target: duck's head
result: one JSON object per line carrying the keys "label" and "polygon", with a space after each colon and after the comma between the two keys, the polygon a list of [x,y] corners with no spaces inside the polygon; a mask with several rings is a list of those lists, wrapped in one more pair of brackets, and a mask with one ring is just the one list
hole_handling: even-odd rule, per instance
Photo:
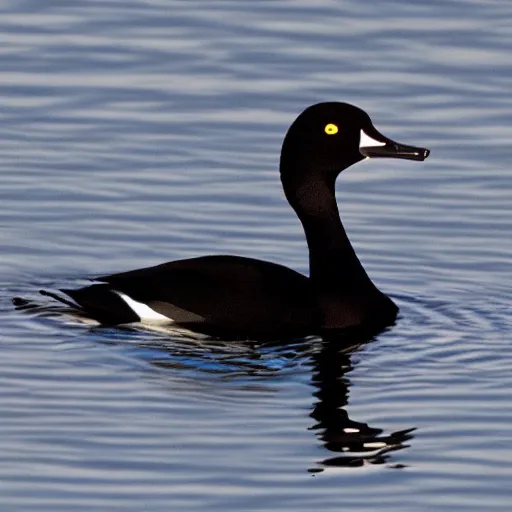
{"label": "duck's head", "polygon": [[381,134],[374,126],[368,114],[355,106],[345,103],[327,102],[310,106],[300,114],[290,127],[283,143],[281,158],[281,174],[284,185],[316,179],[334,184],[335,179],[341,171],[365,158],[380,157],[406,159],[422,161],[429,156],[429,150],[397,143]]}

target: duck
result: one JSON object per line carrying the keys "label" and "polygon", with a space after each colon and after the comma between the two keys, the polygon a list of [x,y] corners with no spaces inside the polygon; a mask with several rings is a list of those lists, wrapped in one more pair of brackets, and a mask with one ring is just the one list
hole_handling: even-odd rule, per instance
{"label": "duck", "polygon": [[339,214],[335,193],[335,183],[341,172],[364,159],[391,158],[424,161],[430,153],[429,149],[397,143],[378,131],[365,111],[351,104],[339,102],[322,102],[306,108],[289,127],[282,145],[279,169],[285,197],[302,224],[309,252],[309,276],[274,262],[233,255],[208,255],[173,261],[149,267],[96,277],[86,287],[59,290],[61,294],[45,290],[39,292],[67,305],[86,317],[105,326],[117,326],[134,323],[171,325],[203,335],[226,339],[247,340],[278,340],[358,330],[379,331],[397,321],[398,308],[394,301],[377,288],[364,269],[348,237]]}

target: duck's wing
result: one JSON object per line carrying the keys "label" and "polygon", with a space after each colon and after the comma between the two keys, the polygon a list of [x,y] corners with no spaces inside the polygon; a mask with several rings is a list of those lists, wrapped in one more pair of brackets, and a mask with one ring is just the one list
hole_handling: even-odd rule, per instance
{"label": "duck's wing", "polygon": [[148,322],[172,322],[192,330],[216,336],[258,338],[309,334],[320,324],[309,279],[301,274],[283,266],[255,259],[232,256],[207,256],[199,258],[175,261],[152,267],[96,278],[100,283],[76,290],[62,290],[76,302],[83,310],[102,323],[117,324],[139,321]]}

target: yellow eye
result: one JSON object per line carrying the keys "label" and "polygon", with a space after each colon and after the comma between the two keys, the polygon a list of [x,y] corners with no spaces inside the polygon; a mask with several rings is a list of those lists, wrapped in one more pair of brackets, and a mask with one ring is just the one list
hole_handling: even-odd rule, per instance
{"label": "yellow eye", "polygon": [[338,126],[334,124],[330,123],[325,126],[324,130],[327,135],[335,135],[337,132],[338,134]]}

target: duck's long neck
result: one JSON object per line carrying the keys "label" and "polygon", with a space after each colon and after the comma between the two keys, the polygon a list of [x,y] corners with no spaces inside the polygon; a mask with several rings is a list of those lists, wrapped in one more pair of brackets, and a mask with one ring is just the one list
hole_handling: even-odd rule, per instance
{"label": "duck's long neck", "polygon": [[[361,289],[361,287],[374,287],[356,255],[341,221],[335,196],[334,182],[317,179],[305,179],[298,184],[296,182],[289,186],[286,179],[282,179],[285,193],[290,203],[296,212],[303,226],[309,249],[310,277],[315,284],[328,289],[341,286],[347,291],[353,288]],[[300,176],[300,171],[295,177]]]}

